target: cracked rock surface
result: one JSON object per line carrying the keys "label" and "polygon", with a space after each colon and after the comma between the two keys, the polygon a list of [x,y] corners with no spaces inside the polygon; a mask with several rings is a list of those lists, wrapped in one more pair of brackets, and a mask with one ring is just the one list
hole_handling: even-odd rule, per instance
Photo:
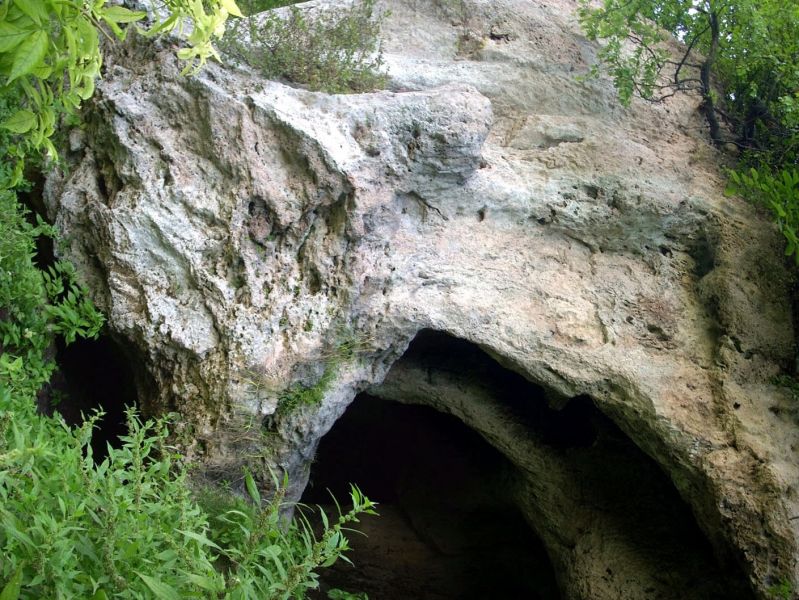
{"label": "cracked rock surface", "polygon": [[[173,47],[129,43],[110,56],[84,131],[71,135],[67,174],[47,181],[48,208],[64,236],[62,254],[74,261],[105,313],[112,333],[135,358],[140,403],[146,412],[174,410],[184,416],[177,435],[213,478],[235,479],[242,465],[277,465],[290,473],[295,498],[300,495],[316,445],[359,391],[380,383],[420,329],[433,329],[476,344],[505,367],[546,389],[553,409],[575,396],[586,396],[668,475],[723,564],[736,564],[758,598],[785,578],[799,585],[798,408],[790,393],[770,382],[794,360],[794,332],[781,241],[770,223],[740,200],[723,197],[722,159],[707,143],[695,98],[683,97],[658,105],[620,106],[608,81],[580,81],[597,49],[580,35],[571,0],[467,1],[455,12],[451,3],[385,0],[385,56],[390,78],[389,90],[335,97],[260,79],[247,71],[212,65],[194,78],[180,78]],[[311,388],[326,380],[322,402],[274,417],[278,400],[288,389]],[[626,598],[684,598],[668,591],[668,580],[639,576]],[[619,598],[613,585],[575,585],[563,591],[566,598]],[[512,455],[531,442],[510,425],[502,443]],[[522,496],[530,520],[548,518]],[[621,561],[618,570],[651,568]],[[599,562],[579,572],[602,571]]]}

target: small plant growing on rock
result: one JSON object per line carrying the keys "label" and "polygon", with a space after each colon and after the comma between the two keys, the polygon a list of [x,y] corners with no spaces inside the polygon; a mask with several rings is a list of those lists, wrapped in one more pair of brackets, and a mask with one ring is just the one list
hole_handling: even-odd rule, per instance
{"label": "small plant growing on rock", "polygon": [[326,364],[325,369],[321,377],[314,385],[306,386],[301,384],[293,385],[279,395],[276,411],[276,416],[280,417],[294,412],[297,408],[303,405],[312,406],[320,404],[333,381],[337,371],[337,364],[331,361]]}
{"label": "small plant growing on rock", "polygon": [[243,14],[247,16],[274,9],[299,3],[304,0],[240,0],[237,3]]}
{"label": "small plant growing on rock", "polygon": [[364,336],[359,336],[347,328],[339,328],[335,334],[336,342],[331,349],[324,353],[321,358],[325,361],[324,372],[315,384],[308,386],[300,384],[293,385],[281,393],[278,397],[278,402],[274,417],[279,419],[294,412],[298,408],[303,405],[312,406],[320,404],[333,382],[343,362],[354,360],[359,353],[366,351],[370,340]]}
{"label": "small plant growing on rock", "polygon": [[793,590],[793,585],[787,579],[782,581],[778,584],[770,587],[767,591],[770,597],[775,600],[790,600],[795,597]]}
{"label": "small plant growing on rock", "polygon": [[228,55],[255,68],[266,78],[287,80],[291,82],[306,85],[309,89],[336,93],[359,92],[382,88],[387,80],[385,74],[380,72],[383,63],[379,39],[381,19],[374,16],[374,0],[362,0],[346,10],[320,13],[310,16],[293,5],[287,15],[275,13],[236,22],[224,36],[219,48]]}

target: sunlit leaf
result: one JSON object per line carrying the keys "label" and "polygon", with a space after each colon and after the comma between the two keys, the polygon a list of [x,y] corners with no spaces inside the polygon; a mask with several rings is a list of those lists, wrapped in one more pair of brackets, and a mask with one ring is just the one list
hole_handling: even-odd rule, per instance
{"label": "sunlit leaf", "polygon": [[23,109],[18,111],[0,124],[0,127],[17,134],[22,134],[27,132],[37,125],[36,115],[31,111]]}
{"label": "sunlit leaf", "polygon": [[47,52],[49,41],[47,33],[43,31],[36,31],[27,37],[16,49],[14,58],[9,76],[9,82],[14,80],[31,72],[35,68],[41,64]]}
{"label": "sunlit leaf", "polygon": [[32,19],[36,24],[41,25],[48,20],[48,15],[45,3],[41,0],[14,0],[15,6],[26,15]]}
{"label": "sunlit leaf", "polygon": [[7,22],[0,22],[0,52],[7,52],[11,50],[21,43],[31,32],[31,30],[21,29]]}
{"label": "sunlit leaf", "polygon": [[181,600],[179,593],[171,586],[162,582],[155,578],[136,572],[136,573],[159,600]]}
{"label": "sunlit leaf", "polygon": [[116,23],[131,23],[141,20],[147,16],[146,12],[142,11],[135,11],[119,6],[112,6],[105,9],[101,14],[101,15],[104,20]]}

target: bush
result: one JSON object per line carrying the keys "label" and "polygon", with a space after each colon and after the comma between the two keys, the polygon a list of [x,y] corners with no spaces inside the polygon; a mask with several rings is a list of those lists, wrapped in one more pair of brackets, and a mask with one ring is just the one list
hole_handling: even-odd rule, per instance
{"label": "bush", "polygon": [[225,34],[219,46],[224,53],[255,68],[265,77],[271,79],[285,79],[291,82],[305,85],[310,89],[334,93],[361,92],[385,87],[386,75],[380,72],[382,56],[379,40],[380,18],[374,18],[374,0],[363,0],[342,11],[321,13],[310,18],[295,6],[291,7],[287,16],[274,13],[235,22]]}
{"label": "bush", "polygon": [[797,265],[799,265],[799,172],[794,168],[787,168],[775,173],[765,166],[760,168],[750,168],[748,172],[744,171],[731,171],[727,193],[738,193],[750,200],[769,209],[772,213],[774,219],[787,242],[785,256],[793,256]]}
{"label": "bush", "polygon": [[304,0],[240,0],[237,3],[243,14],[247,16],[253,15],[258,13],[302,2]]}
{"label": "bush", "polygon": [[53,228],[39,220],[33,225],[18,202],[15,192],[3,189],[0,193],[0,313],[0,340],[2,344],[0,358],[0,384],[25,397],[31,397],[48,381],[54,367],[48,351],[55,334],[61,334],[67,344],[77,337],[96,337],[103,323],[103,317],[87,298],[85,289],[76,282],[74,269],[69,263],[58,261],[46,271],[39,270],[34,262],[36,241],[39,236],[55,236]]}
{"label": "bush", "polygon": [[348,547],[343,529],[361,513],[373,513],[373,504],[353,486],[353,507],[331,522],[323,515],[324,532],[316,539],[307,520],[302,518],[286,523],[281,516],[282,490],[264,505],[251,475],[245,477],[252,502],[230,496],[205,494],[217,500],[199,505],[188,490],[186,466],[167,444],[167,420],[142,422],[132,413],[128,414],[129,432],[121,449],[109,448],[108,458],[96,465],[90,445],[95,416],[78,429],[70,429],[58,418],[36,416],[32,403],[1,389],[0,398],[0,549],[4,557],[0,570],[3,600],[54,598],[224,598],[234,600],[256,598],[303,598],[305,590],[317,587],[316,569],[334,563]]}

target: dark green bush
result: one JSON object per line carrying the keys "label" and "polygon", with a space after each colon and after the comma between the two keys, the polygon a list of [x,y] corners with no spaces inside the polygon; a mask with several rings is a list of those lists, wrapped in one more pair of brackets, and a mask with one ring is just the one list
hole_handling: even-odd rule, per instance
{"label": "dark green bush", "polygon": [[320,13],[311,18],[293,5],[287,15],[270,14],[235,22],[226,33],[219,46],[224,53],[257,69],[265,78],[286,80],[305,85],[310,89],[336,93],[359,92],[382,88],[387,78],[381,71],[382,57],[379,40],[380,20],[374,16],[374,0],[362,0],[346,10]]}

